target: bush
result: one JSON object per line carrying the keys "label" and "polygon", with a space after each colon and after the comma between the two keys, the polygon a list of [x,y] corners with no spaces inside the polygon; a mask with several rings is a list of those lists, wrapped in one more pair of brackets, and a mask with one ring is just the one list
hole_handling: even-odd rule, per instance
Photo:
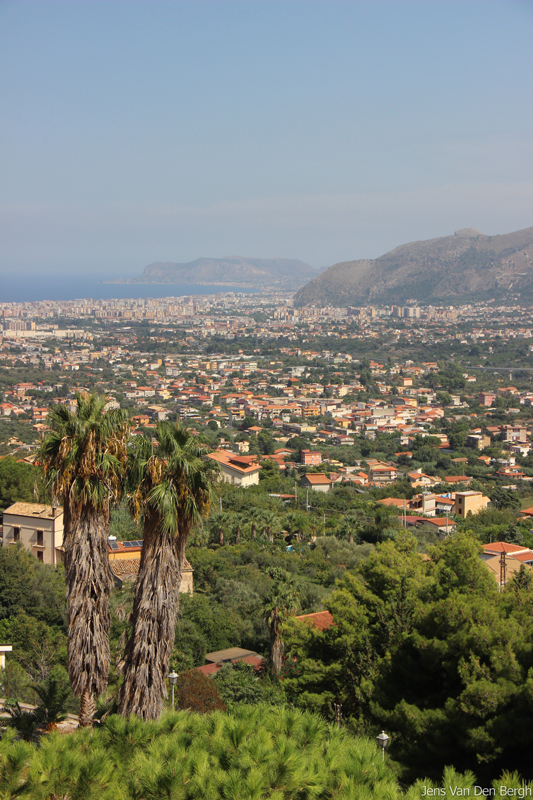
{"label": "bush", "polygon": [[263,698],[263,693],[261,683],[258,679],[254,667],[246,662],[236,662],[234,665],[225,663],[213,679],[216,685],[218,691],[223,701],[230,707],[236,704],[242,703],[251,704],[258,704]]}
{"label": "bush", "polygon": [[175,689],[175,693],[176,705],[180,708],[199,713],[206,713],[218,710],[225,710],[226,708],[220,697],[217,687],[213,681],[205,675],[197,670],[192,669],[179,676]]}

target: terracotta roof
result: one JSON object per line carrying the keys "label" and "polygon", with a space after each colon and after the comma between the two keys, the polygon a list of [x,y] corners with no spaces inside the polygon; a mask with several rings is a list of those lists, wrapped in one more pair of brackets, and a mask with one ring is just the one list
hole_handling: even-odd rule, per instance
{"label": "terracotta roof", "polygon": [[512,556],[513,559],[518,560],[525,563],[529,563],[533,562],[533,551],[530,551],[522,553],[514,553]]}
{"label": "terracotta roof", "polygon": [[500,553],[504,552],[508,554],[516,555],[518,553],[527,553],[531,552],[528,548],[521,546],[504,542],[495,542],[484,546],[484,553]]}
{"label": "terracotta roof", "polygon": [[109,561],[111,570],[114,575],[119,578],[133,578],[137,576],[140,564],[140,559],[121,559]]}
{"label": "terracotta roof", "polygon": [[327,610],[309,614],[296,616],[296,619],[310,623],[312,627],[322,631],[330,628],[334,623],[334,619],[331,613]]}
{"label": "terracotta roof", "polygon": [[401,499],[389,497],[384,499],[378,500],[379,503],[387,506],[394,506],[402,509],[408,505],[408,501]]}
{"label": "terracotta roof", "polygon": [[[21,516],[45,518],[50,519],[54,518],[53,508],[50,505],[22,502],[16,502],[4,511],[4,514],[9,514]],[[63,508],[59,506],[55,508],[55,516],[56,518],[63,513]]]}
{"label": "terracotta roof", "polygon": [[238,456],[223,450],[218,450],[208,455],[209,458],[224,466],[226,466],[239,472],[245,474],[253,473],[258,471],[262,468],[258,464],[250,463],[251,457]]}
{"label": "terracotta roof", "polygon": [[306,474],[305,477],[311,484],[320,485],[330,484],[332,480],[324,474],[317,473],[319,474]]}

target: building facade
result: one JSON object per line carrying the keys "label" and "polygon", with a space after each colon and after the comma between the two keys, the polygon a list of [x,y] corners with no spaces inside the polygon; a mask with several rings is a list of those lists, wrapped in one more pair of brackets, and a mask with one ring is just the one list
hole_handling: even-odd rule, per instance
{"label": "building facade", "polygon": [[55,565],[63,561],[63,508],[59,507],[33,503],[17,502],[5,510],[3,516],[3,535],[2,546],[6,547],[19,542],[23,545],[25,549],[43,563]]}

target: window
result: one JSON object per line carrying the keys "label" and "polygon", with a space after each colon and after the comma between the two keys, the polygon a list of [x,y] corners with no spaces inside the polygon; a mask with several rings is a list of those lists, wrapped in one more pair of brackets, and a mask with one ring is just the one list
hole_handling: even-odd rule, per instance
{"label": "window", "polygon": [[42,530],[37,530],[37,546],[44,546],[44,531]]}
{"label": "window", "polygon": [[14,527],[13,530],[13,540],[16,542],[20,541],[20,527]]}
{"label": "window", "polygon": [[43,551],[38,551],[37,554],[37,559],[41,562],[45,561],[44,560],[44,556]]}

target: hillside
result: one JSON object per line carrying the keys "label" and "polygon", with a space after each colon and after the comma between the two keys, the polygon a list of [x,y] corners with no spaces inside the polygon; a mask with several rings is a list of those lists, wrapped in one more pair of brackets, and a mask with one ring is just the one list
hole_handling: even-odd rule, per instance
{"label": "hillside", "polygon": [[404,244],[376,259],[345,262],[333,265],[297,292],[294,304],[301,306],[312,304],[337,306],[400,303],[412,299],[425,303],[430,302],[454,304],[477,300],[533,298],[533,227],[505,235],[488,236],[473,228],[459,230],[452,236]]}
{"label": "hillside", "polygon": [[127,281],[127,283],[144,284],[203,284],[243,286],[257,288],[275,287],[291,289],[298,288],[316,275],[316,270],[302,261],[282,258],[264,259],[231,256],[219,259],[213,258],[200,258],[189,263],[156,262],[147,266],[141,276]]}

